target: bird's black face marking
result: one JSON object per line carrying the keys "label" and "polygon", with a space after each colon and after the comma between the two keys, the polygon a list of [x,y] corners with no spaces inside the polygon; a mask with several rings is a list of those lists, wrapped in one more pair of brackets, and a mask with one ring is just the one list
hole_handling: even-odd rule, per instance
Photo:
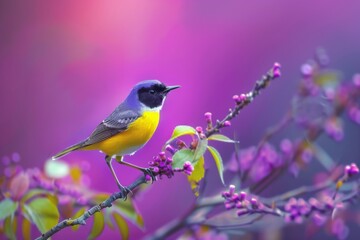
{"label": "bird's black face marking", "polygon": [[149,87],[144,87],[139,89],[138,92],[139,101],[149,108],[154,108],[159,107],[162,105],[164,97],[166,96],[166,86],[162,84],[155,84]]}

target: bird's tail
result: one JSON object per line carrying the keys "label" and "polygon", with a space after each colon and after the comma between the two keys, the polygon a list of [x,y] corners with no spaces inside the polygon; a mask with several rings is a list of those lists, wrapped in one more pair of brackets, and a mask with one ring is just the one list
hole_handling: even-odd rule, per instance
{"label": "bird's tail", "polygon": [[64,156],[71,152],[79,149],[83,147],[84,146],[84,142],[79,142],[81,143],[78,143],[67,148],[62,151],[51,157],[52,160],[56,160],[63,156]]}

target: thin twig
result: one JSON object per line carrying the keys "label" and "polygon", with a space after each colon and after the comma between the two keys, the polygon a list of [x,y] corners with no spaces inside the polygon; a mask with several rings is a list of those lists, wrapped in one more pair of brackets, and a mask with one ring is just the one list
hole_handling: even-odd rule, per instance
{"label": "thin twig", "polygon": [[[242,101],[238,102],[233,110],[230,110],[230,112],[222,121],[218,121],[213,128],[207,129],[205,134],[207,138],[208,137],[220,131],[220,129],[224,127],[224,123],[232,119],[237,116],[241,109],[250,104],[255,97],[259,95],[260,91],[268,86],[270,81],[279,77],[280,75],[280,65],[277,63],[275,63],[273,68],[268,71],[266,75],[263,76],[261,80],[257,81],[252,91],[244,95],[245,97]],[[77,225],[85,225],[88,218],[105,208],[111,207],[113,202],[118,199],[125,199],[129,193],[122,193],[121,191],[113,194],[107,199],[101,203],[92,207],[77,219],[67,219],[60,222],[48,231],[42,234],[37,240],[47,239],[66,227]],[[165,236],[179,229],[192,211],[184,215],[179,221],[171,222],[168,229],[164,229],[165,234],[163,233],[159,235],[165,235]],[[145,176],[142,176],[126,187],[131,191],[135,189],[140,185],[146,183],[146,179]]]}
{"label": "thin twig", "polygon": [[[260,153],[264,145],[276,134],[286,127],[293,119],[292,111],[290,109],[283,117],[281,121],[277,124],[268,129],[267,131],[261,139],[258,145],[257,144],[256,154],[254,158],[253,166],[255,166]],[[241,180],[241,182],[245,182],[252,168],[248,168],[243,174]]]}
{"label": "thin twig", "polygon": [[[97,212],[100,212],[102,209],[111,207],[113,202],[117,200],[118,199],[122,199],[126,198],[129,192],[125,193],[124,194],[122,191],[114,193],[111,196],[104,201],[99,204],[94,206],[85,212],[79,217],[75,219],[66,219],[60,222],[48,231],[40,236],[40,237],[35,240],[43,240],[47,239],[64,228],[77,225],[84,225],[86,224],[86,220]],[[130,185],[126,187],[131,191],[135,189],[142,184],[146,184],[146,180],[145,176],[142,176],[136,180],[131,184]]]}
{"label": "thin twig", "polygon": [[[220,132],[220,129],[224,127],[226,121],[229,121],[236,117],[242,109],[251,103],[255,97],[259,95],[261,90],[266,88],[269,84],[270,81],[276,79],[281,75],[279,70],[280,66],[278,63],[275,63],[273,68],[268,71],[266,75],[263,76],[261,80],[256,81],[256,83],[252,91],[246,94],[244,94],[245,98],[241,101],[237,102],[234,109],[230,109],[229,114],[224,117],[221,121],[218,120],[215,125],[210,127],[211,128],[206,129],[205,136],[208,137],[216,133]],[[205,207],[213,207],[219,205],[223,203],[221,196],[214,196],[216,197],[211,197],[203,199],[196,204],[191,207],[187,214],[179,218],[172,221],[155,232],[149,239],[163,239],[169,236],[173,233],[177,231],[181,226],[187,222],[195,211],[193,211]]]}
{"label": "thin twig", "polygon": [[319,184],[312,186],[314,185],[308,186],[303,186],[284,193],[270,198],[263,198],[262,201],[271,204],[272,202],[276,202],[278,206],[279,206],[278,202],[285,201],[293,197],[295,197],[308,193],[317,192],[327,188],[332,185],[335,185],[333,181],[329,180]]}
{"label": "thin twig", "polygon": [[241,100],[237,102],[236,106],[232,109],[229,110],[229,114],[224,117],[221,121],[217,120],[215,125],[211,128],[206,130],[205,135],[207,137],[219,132],[221,128],[225,127],[225,122],[229,121],[236,117],[243,108],[250,104],[253,100],[253,99],[259,95],[261,90],[266,88],[269,85],[270,81],[275,79],[279,77],[280,75],[280,65],[277,63],[275,63],[273,68],[268,71],[266,75],[263,76],[261,80],[256,81],[256,83],[252,91],[248,92],[248,93],[243,95],[244,99]]}

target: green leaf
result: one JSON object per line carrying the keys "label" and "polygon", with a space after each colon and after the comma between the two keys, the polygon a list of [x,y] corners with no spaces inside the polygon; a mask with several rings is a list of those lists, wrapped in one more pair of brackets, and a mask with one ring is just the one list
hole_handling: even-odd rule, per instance
{"label": "green leaf", "polygon": [[208,146],[208,149],[215,161],[216,165],[217,166],[220,177],[221,180],[224,185],[224,180],[223,176],[224,168],[222,159],[220,154],[219,153],[214,147]]}
{"label": "green leaf", "polygon": [[17,226],[17,222],[16,218],[12,215],[13,216],[8,216],[4,221],[4,230],[5,234],[9,240],[10,238],[11,240],[16,239],[16,235]]}
{"label": "green leaf", "polygon": [[[82,215],[83,215],[86,210],[86,208],[84,207],[82,208],[80,208],[75,214],[72,218],[73,220],[78,218]],[[71,226],[72,230],[75,231],[79,229],[80,225],[75,225]]]}
{"label": "green leaf", "polygon": [[59,201],[58,202],[58,197],[55,195],[51,194],[47,194],[46,197],[56,206],[57,206]]}
{"label": "green leaf", "polygon": [[211,135],[209,138],[208,136],[208,140],[212,140],[217,141],[231,143],[238,143],[238,141],[233,140],[224,135],[220,134],[215,134]]}
{"label": "green leaf", "polygon": [[135,204],[131,199],[127,199],[126,201],[116,201],[116,203],[115,204],[120,213],[121,214],[125,217],[131,221],[139,227],[142,228],[144,227],[144,223],[143,218],[137,209],[136,205]]}
{"label": "green leaf", "polygon": [[105,222],[104,217],[102,213],[103,212],[97,212],[93,215],[94,217],[94,219],[92,228],[89,237],[88,235],[88,239],[94,239],[96,238],[101,234],[104,229]]}
{"label": "green leaf", "polygon": [[172,134],[171,138],[175,139],[176,138],[180,136],[187,135],[192,135],[196,134],[196,130],[193,127],[185,125],[178,125],[180,126],[176,126]]}
{"label": "green leaf", "polygon": [[36,196],[41,195],[45,195],[50,194],[47,191],[39,189],[33,189],[29,191],[22,197],[21,202],[22,203],[24,203],[30,199]]}
{"label": "green leaf", "polygon": [[174,130],[170,139],[165,143],[164,147],[172,141],[177,138],[184,135],[194,135],[196,134],[196,130],[193,127],[184,125],[178,125],[180,126],[176,126]]}
{"label": "green leaf", "polygon": [[198,144],[195,150],[193,160],[191,162],[195,164],[204,154],[206,151],[208,144],[208,140],[206,139],[203,139],[199,140]]}
{"label": "green leaf", "polygon": [[341,75],[339,72],[331,70],[327,70],[322,72],[316,76],[315,77],[314,82],[318,85],[322,87],[331,86],[335,87],[339,84],[340,76]]}
{"label": "green leaf", "polygon": [[105,224],[111,229],[113,230],[114,229],[114,225],[111,218],[111,213],[115,211],[110,210],[112,209],[110,208],[105,208],[103,212],[105,220]]}
{"label": "green leaf", "polygon": [[319,145],[315,143],[313,143],[312,146],[312,148],[314,151],[315,156],[319,161],[325,168],[326,169],[330,172],[333,170],[336,165],[336,163],[326,151]]}
{"label": "green leaf", "polygon": [[17,209],[18,207],[18,203],[11,200],[12,199],[6,198],[0,202],[0,220],[2,220],[9,216],[13,215]]}
{"label": "green leaf", "polygon": [[34,222],[37,227],[41,233],[44,233],[49,230],[58,223],[59,217],[59,212],[56,205],[51,201],[47,198],[36,198],[28,204],[26,205],[25,203],[24,208],[25,212],[32,222]]}
{"label": "green leaf", "polygon": [[205,174],[204,163],[204,158],[205,157],[201,156],[197,163],[194,166],[194,170],[190,176],[188,176],[188,180],[190,184],[191,188],[196,196],[198,197],[199,195],[199,181],[203,178]]}
{"label": "green leaf", "polygon": [[[135,204],[129,197],[126,201],[118,200],[113,203],[114,206],[110,209],[117,211],[133,223],[140,228],[144,228],[144,222],[142,217],[140,213],[139,213]],[[104,193],[99,193],[101,194],[96,194],[93,198],[95,202],[97,204],[104,201],[105,200],[109,197],[109,195]]]}
{"label": "green leaf", "polygon": [[22,221],[22,235],[24,240],[31,240],[31,224],[29,220],[28,219],[24,217]]}
{"label": "green leaf", "polygon": [[115,212],[112,214],[116,224],[118,227],[120,231],[121,236],[123,240],[127,240],[129,237],[129,230],[127,222],[124,219],[121,215]]}
{"label": "green leaf", "polygon": [[172,167],[175,168],[183,168],[184,163],[187,161],[188,161],[192,162],[194,158],[194,151],[193,151],[189,149],[182,149],[178,151],[173,155],[173,160]]}

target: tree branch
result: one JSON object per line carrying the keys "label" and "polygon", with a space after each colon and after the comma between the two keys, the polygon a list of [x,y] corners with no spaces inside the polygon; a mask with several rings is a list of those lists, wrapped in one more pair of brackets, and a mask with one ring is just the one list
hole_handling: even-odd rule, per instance
{"label": "tree branch", "polygon": [[[280,77],[280,65],[276,62],[273,67],[261,78],[263,79],[257,81],[252,91],[246,94],[242,94],[238,99],[233,98],[236,102],[236,105],[223,120],[217,121],[214,127],[207,129],[205,136],[208,137],[220,131],[226,124],[225,122],[230,120],[236,117],[240,111],[242,109],[251,103],[255,97],[259,95],[260,91],[268,86],[270,81]],[[47,232],[43,233],[37,240],[42,240],[47,239],[66,227],[77,225],[85,225],[88,218],[105,208],[111,207],[113,202],[119,199],[126,199],[129,192],[125,193],[120,191],[113,194],[107,199],[99,204],[94,206],[88,210],[78,218],[74,219],[67,219],[60,222],[52,228]],[[140,185],[146,183],[146,176],[142,176],[126,187],[131,191],[135,189]],[[177,228],[179,224],[172,224]],[[168,233],[169,228],[164,231]],[[187,215],[186,213],[184,219],[185,219]]]}
{"label": "tree branch", "polygon": [[234,109],[229,109],[229,114],[224,117],[221,121],[217,120],[215,126],[212,127],[206,130],[205,136],[208,137],[220,131],[220,129],[226,126],[226,122],[231,120],[237,116],[241,110],[252,102],[255,97],[259,95],[261,90],[266,88],[269,85],[270,81],[280,77],[281,73],[280,72],[280,64],[278,63],[274,63],[273,68],[272,68],[264,75],[263,76],[261,80],[256,81],[254,88],[249,92],[246,94],[242,94],[239,96],[236,95],[233,97],[237,104],[236,105]]}
{"label": "tree branch", "polygon": [[[107,208],[112,206],[112,203],[118,199],[125,199],[127,196],[129,192],[125,193],[124,194],[121,190],[120,192],[116,192],[114,193],[108,198],[104,201],[99,204],[94,206],[82,214],[79,218],[73,219],[66,219],[60,222],[52,228],[47,232],[43,234],[38,238],[35,240],[43,240],[47,239],[64,228],[76,225],[84,225],[86,224],[86,220],[97,212],[100,212],[102,209]],[[131,191],[135,189],[142,184],[146,184],[146,180],[145,176],[141,176],[131,184],[126,187]]]}

